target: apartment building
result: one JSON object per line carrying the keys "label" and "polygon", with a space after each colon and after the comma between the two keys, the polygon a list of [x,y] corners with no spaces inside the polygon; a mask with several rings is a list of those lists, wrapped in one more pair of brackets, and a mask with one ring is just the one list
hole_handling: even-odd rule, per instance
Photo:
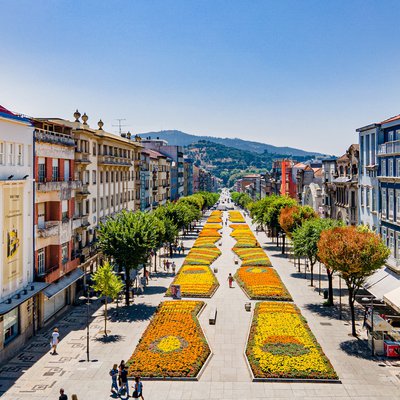
{"label": "apartment building", "polygon": [[186,157],[184,157],[184,188],[183,195],[186,196],[190,195],[194,193],[193,187],[193,183],[194,163],[193,159]]}
{"label": "apartment building", "polygon": [[83,276],[83,272],[78,268],[80,261],[79,255],[74,251],[74,232],[76,228],[76,223],[73,218],[75,208],[76,192],[82,190],[82,183],[75,175],[75,144],[71,127],[59,122],[46,119],[30,119],[34,127],[35,151],[34,155],[36,188],[35,197],[35,214],[34,218],[35,232],[35,271],[37,279],[48,284],[41,297],[39,307],[39,324],[42,325],[55,315],[75,298],[76,282]]}
{"label": "apartment building", "polygon": [[0,257],[0,278],[1,282],[0,299],[0,361],[6,360],[19,350],[26,341],[34,332],[37,327],[37,312],[40,293],[48,284],[34,281],[33,234],[33,129],[29,120],[15,114],[0,106],[0,200],[1,208],[0,229],[2,233],[2,257]]}

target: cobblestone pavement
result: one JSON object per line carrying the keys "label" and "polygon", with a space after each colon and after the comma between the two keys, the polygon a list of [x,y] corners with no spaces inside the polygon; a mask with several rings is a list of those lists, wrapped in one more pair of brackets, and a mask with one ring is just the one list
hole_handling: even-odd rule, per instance
{"label": "cobblestone pavement", "polygon": [[[251,400],[263,398],[284,399],[385,399],[400,399],[400,363],[380,360],[370,360],[369,353],[363,341],[350,337],[350,326],[346,320],[339,320],[337,309],[328,310],[321,306],[323,301],[317,290],[308,286],[303,274],[299,274],[290,261],[261,233],[257,234],[258,239],[265,248],[273,263],[323,349],[331,361],[341,380],[342,384],[302,383],[252,383],[243,354],[252,313],[244,311],[244,303],[248,300],[239,287],[229,289],[227,280],[228,272],[235,272],[234,255],[231,251],[234,241],[229,235],[231,228],[224,227],[221,250],[222,254],[212,266],[218,267],[217,277],[221,285],[212,298],[205,301],[216,306],[218,310],[216,325],[209,325],[207,307],[200,317],[200,321],[214,354],[198,382],[166,381],[144,381],[144,395],[146,400],[237,399]],[[128,309],[120,307],[116,316],[115,304],[111,313],[109,327],[111,333],[106,341],[101,333],[104,323],[101,304],[91,305],[90,344],[91,362],[86,363],[86,306],[74,307],[58,324],[62,338],[57,356],[50,355],[49,340],[51,329],[40,333],[22,349],[20,354],[0,369],[0,391],[5,399],[15,400],[36,399],[58,399],[59,388],[64,387],[68,396],[76,392],[79,400],[95,400],[110,399],[110,378],[108,373],[113,363],[129,358],[173,277],[163,271],[154,276],[145,294],[135,299],[135,304]],[[185,240],[186,249],[191,246],[195,238],[191,237]],[[183,257],[178,257],[174,260],[179,268],[182,263]],[[322,288],[327,284],[323,279]]]}

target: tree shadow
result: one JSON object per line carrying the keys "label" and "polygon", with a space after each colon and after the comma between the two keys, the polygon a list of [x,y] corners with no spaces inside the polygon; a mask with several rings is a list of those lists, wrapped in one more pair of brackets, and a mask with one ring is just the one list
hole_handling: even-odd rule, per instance
{"label": "tree shadow", "polygon": [[118,342],[125,341],[125,336],[124,336],[117,334],[111,334],[113,335],[109,335],[105,336],[105,335],[97,337],[94,340],[98,342],[105,343],[114,343]]}
{"label": "tree shadow", "polygon": [[340,347],[342,351],[344,351],[347,355],[358,358],[363,359],[371,359],[371,351],[368,346],[367,341],[366,339],[359,339],[355,338],[350,340],[346,341],[340,343]]}
{"label": "tree shadow", "polygon": [[[297,271],[292,273],[291,272],[290,276],[297,279],[301,279],[305,280],[310,281],[310,271],[307,271],[307,275],[305,277],[304,271],[299,272]],[[315,270],[314,272],[314,286],[318,284],[318,274],[315,273]],[[321,274],[321,281],[327,281],[327,279],[328,279],[326,275]]]}
{"label": "tree shadow", "polygon": [[133,303],[129,306],[123,306],[118,308],[118,313],[115,308],[114,312],[110,313],[110,321],[115,322],[126,322],[145,321],[149,320],[157,309],[157,307],[152,305],[142,303],[138,304]]}
{"label": "tree shadow", "polygon": [[167,291],[167,287],[163,286],[146,286],[145,290],[144,291],[144,295],[148,295],[159,294],[165,293]]}
{"label": "tree shadow", "polygon": [[[342,307],[338,302],[336,298],[333,306],[324,306],[323,303],[317,304],[311,303],[303,305],[305,308],[315,314],[317,314],[323,317],[336,320],[342,320],[347,323],[351,324],[351,316],[350,309],[348,305],[342,301]],[[360,325],[360,319],[363,319],[364,314],[364,310],[360,308],[355,308],[356,325]]]}

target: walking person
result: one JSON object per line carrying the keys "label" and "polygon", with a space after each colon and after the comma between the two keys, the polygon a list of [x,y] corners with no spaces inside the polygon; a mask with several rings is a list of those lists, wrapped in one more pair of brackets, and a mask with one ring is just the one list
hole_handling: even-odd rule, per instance
{"label": "walking person", "polygon": [[128,368],[125,364],[124,367],[121,372],[121,386],[118,392],[118,395],[120,395],[124,392],[126,393],[126,397],[129,398],[129,394],[128,375]]}
{"label": "walking person", "polygon": [[72,400],[78,400],[78,398],[76,394],[72,394],[71,399]]}
{"label": "walking person", "polygon": [[117,364],[114,364],[112,369],[111,369],[109,373],[111,377],[112,380],[111,385],[111,393],[119,394],[118,393],[118,386],[117,381],[119,373],[117,366]]}
{"label": "walking person", "polygon": [[166,261],[167,260],[163,259],[163,265],[165,271],[166,269]]}
{"label": "walking person", "polygon": [[176,265],[174,261],[172,263],[172,271],[173,275],[175,275],[176,267]]}
{"label": "walking person", "polygon": [[57,327],[55,327],[52,333],[51,341],[51,345],[53,352],[50,354],[55,355],[57,354],[57,346],[59,342],[59,332]]}
{"label": "walking person", "polygon": [[181,247],[183,256],[185,253],[185,248],[183,244],[183,242],[181,242]]}
{"label": "walking person", "polygon": [[230,288],[234,287],[232,286],[234,279],[231,273],[230,272],[228,276],[229,288]]}
{"label": "walking person", "polygon": [[59,400],[68,400],[68,396],[64,393],[64,389],[62,387],[59,392],[60,393]]}
{"label": "walking person", "polygon": [[166,266],[167,273],[169,273],[170,263],[169,259],[168,261],[167,259]]}
{"label": "walking person", "polygon": [[121,375],[123,368],[124,370],[125,365],[125,361],[123,360],[121,360],[120,365],[118,367],[118,383],[120,387],[122,386]]}
{"label": "walking person", "polygon": [[133,398],[141,398],[141,400],[144,400],[143,393],[143,385],[141,381],[140,382],[140,377],[136,377],[135,380],[135,384],[133,385],[134,391],[132,395]]}

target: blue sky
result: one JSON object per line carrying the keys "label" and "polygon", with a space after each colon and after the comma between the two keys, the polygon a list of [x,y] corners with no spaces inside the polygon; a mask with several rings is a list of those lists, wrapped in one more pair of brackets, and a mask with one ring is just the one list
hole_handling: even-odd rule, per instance
{"label": "blue sky", "polygon": [[57,116],[71,119],[76,108],[89,115],[89,123],[95,125],[100,117],[109,131],[114,131],[115,118],[126,118],[127,128],[135,133],[165,129],[178,129],[190,133],[243,138],[283,146],[340,154],[352,143],[357,141],[356,128],[400,113],[399,94],[399,77],[400,1],[333,1],[323,0],[286,1],[156,0],[84,1],[0,1],[0,105],[32,116]]}

